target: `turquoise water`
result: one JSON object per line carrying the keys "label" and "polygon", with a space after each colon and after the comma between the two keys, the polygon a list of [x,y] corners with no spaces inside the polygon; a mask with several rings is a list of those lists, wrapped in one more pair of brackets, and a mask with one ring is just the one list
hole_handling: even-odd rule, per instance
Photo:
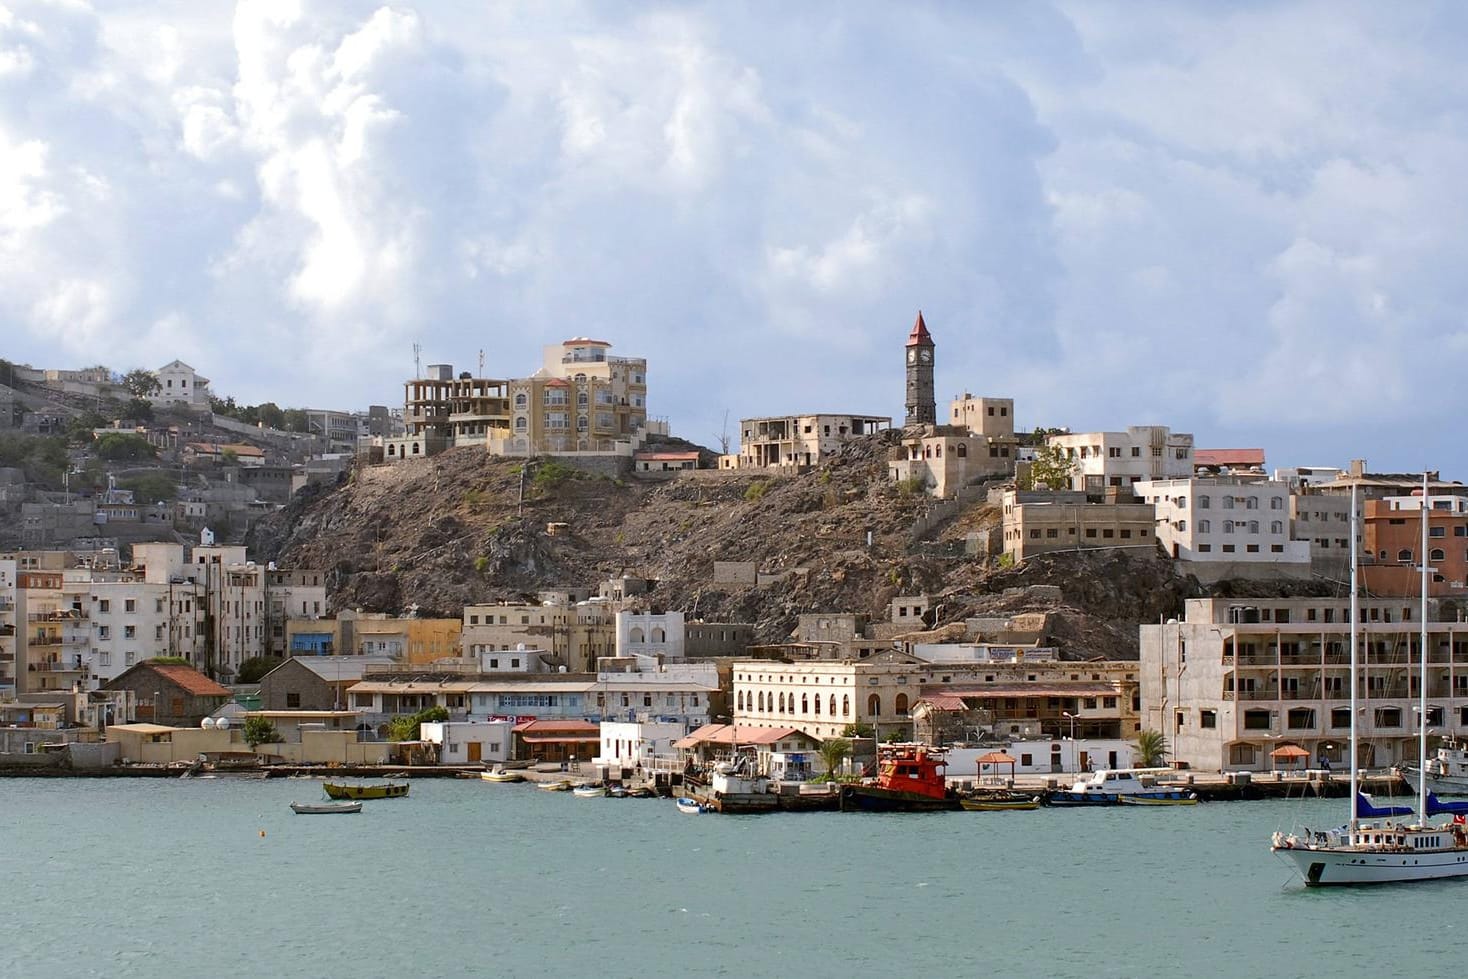
{"label": "turquoise water", "polygon": [[581,799],[522,786],[450,780],[417,780],[408,799],[369,802],[362,816],[295,817],[287,803],[321,798],[316,781],[0,780],[0,877],[10,898],[0,921],[0,976],[542,976],[583,972],[606,976],[1165,975],[1386,977],[1451,975],[1468,963],[1468,926],[1459,915],[1468,883],[1307,892],[1265,848],[1270,832],[1293,821],[1323,827],[1342,821],[1340,801],[1219,803],[1188,808],[898,815],[800,814],[736,817],[682,815],[667,801]]}

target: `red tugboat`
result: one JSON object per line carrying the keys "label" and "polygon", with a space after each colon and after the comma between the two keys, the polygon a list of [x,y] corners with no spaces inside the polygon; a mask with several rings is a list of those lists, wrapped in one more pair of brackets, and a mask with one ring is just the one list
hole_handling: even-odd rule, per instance
{"label": "red tugboat", "polygon": [[947,788],[944,777],[945,755],[944,750],[920,744],[887,744],[878,747],[878,775],[875,780],[842,787],[839,805],[842,811],[909,812],[957,810],[961,808],[958,795]]}

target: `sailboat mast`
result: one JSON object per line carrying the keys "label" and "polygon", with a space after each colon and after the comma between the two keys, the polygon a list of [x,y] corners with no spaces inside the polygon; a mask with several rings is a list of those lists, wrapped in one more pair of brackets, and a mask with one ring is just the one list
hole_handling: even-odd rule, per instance
{"label": "sailboat mast", "polygon": [[1421,521],[1421,595],[1419,652],[1420,658],[1419,687],[1419,762],[1418,766],[1419,790],[1418,810],[1420,823],[1425,826],[1427,819],[1426,797],[1427,793],[1426,770],[1427,703],[1426,699],[1428,654],[1427,650],[1428,636],[1427,620],[1430,567],[1428,561],[1430,504],[1428,474],[1424,472],[1420,515]]}
{"label": "sailboat mast", "polygon": [[1350,562],[1350,690],[1350,744],[1348,761],[1350,776],[1350,798],[1349,841],[1354,842],[1357,825],[1357,812],[1359,792],[1358,752],[1358,662],[1359,630],[1358,565],[1360,547],[1357,537],[1358,526],[1357,487],[1353,481],[1351,492],[1351,508],[1350,525],[1351,539]]}

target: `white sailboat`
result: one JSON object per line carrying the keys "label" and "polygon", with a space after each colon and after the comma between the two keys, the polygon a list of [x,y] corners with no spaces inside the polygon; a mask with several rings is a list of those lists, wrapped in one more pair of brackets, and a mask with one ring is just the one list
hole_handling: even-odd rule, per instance
{"label": "white sailboat", "polygon": [[[1419,779],[1417,812],[1400,821],[1400,810],[1388,809],[1364,819],[1358,780],[1358,671],[1360,622],[1358,592],[1358,518],[1356,491],[1353,485],[1351,506],[1350,627],[1350,820],[1341,830],[1297,836],[1275,832],[1270,849],[1296,866],[1307,886],[1349,885],[1416,881],[1468,876],[1468,836],[1462,823],[1432,824],[1429,817],[1436,812],[1453,810],[1429,797],[1426,784]],[[1425,767],[1426,753],[1427,626],[1428,568],[1428,518],[1430,511],[1427,477],[1424,473],[1422,502],[1420,679],[1419,692],[1419,768]]]}

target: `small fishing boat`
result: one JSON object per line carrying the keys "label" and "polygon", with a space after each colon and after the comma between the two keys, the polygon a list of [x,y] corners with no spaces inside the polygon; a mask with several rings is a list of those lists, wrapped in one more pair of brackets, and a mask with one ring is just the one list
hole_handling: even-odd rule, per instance
{"label": "small fishing boat", "polygon": [[572,794],[579,798],[598,798],[606,796],[607,790],[602,785],[585,784],[573,786]]}
{"label": "small fishing boat", "polygon": [[404,797],[408,795],[409,787],[408,783],[395,783],[359,784],[326,782],[322,788],[331,799],[360,800],[373,800]]}
{"label": "small fishing boat", "polygon": [[518,771],[508,771],[502,768],[480,773],[479,778],[485,781],[500,783],[518,783],[526,780],[524,774]]}
{"label": "small fishing boat", "polygon": [[631,794],[629,789],[625,786],[619,784],[608,787],[606,795],[612,798],[623,799],[628,798]]}
{"label": "small fishing boat", "polygon": [[541,783],[537,786],[541,791],[556,792],[572,791],[573,787],[572,782],[563,779],[555,781]]}
{"label": "small fishing boat", "polygon": [[[1438,746],[1434,756],[1426,761],[1426,792],[1441,796],[1468,796],[1468,743],[1449,736]],[[1422,772],[1417,766],[1405,766],[1399,769],[1414,793],[1418,791]]]}
{"label": "small fishing boat", "polygon": [[677,809],[680,813],[691,814],[701,814],[711,811],[708,807],[695,798],[689,797],[679,797],[676,802]]}
{"label": "small fishing boat", "polygon": [[295,814],[342,814],[361,813],[363,806],[361,801],[310,804],[293,802],[289,806]]}
{"label": "small fishing boat", "polygon": [[1118,798],[1118,804],[1134,806],[1187,806],[1196,805],[1198,801],[1196,794],[1179,791],[1161,796],[1133,796],[1123,795]]}
{"label": "small fishing boat", "polygon": [[1128,805],[1191,805],[1197,801],[1196,794],[1188,790],[1157,786],[1144,771],[1127,770],[1101,770],[1075,782],[1069,790],[1059,790],[1051,793],[1045,801],[1047,805],[1061,807]]}
{"label": "small fishing boat", "polygon": [[989,811],[1034,810],[1040,808],[1041,796],[1014,792],[998,792],[994,793],[967,796],[960,799],[961,807],[967,811]]}

